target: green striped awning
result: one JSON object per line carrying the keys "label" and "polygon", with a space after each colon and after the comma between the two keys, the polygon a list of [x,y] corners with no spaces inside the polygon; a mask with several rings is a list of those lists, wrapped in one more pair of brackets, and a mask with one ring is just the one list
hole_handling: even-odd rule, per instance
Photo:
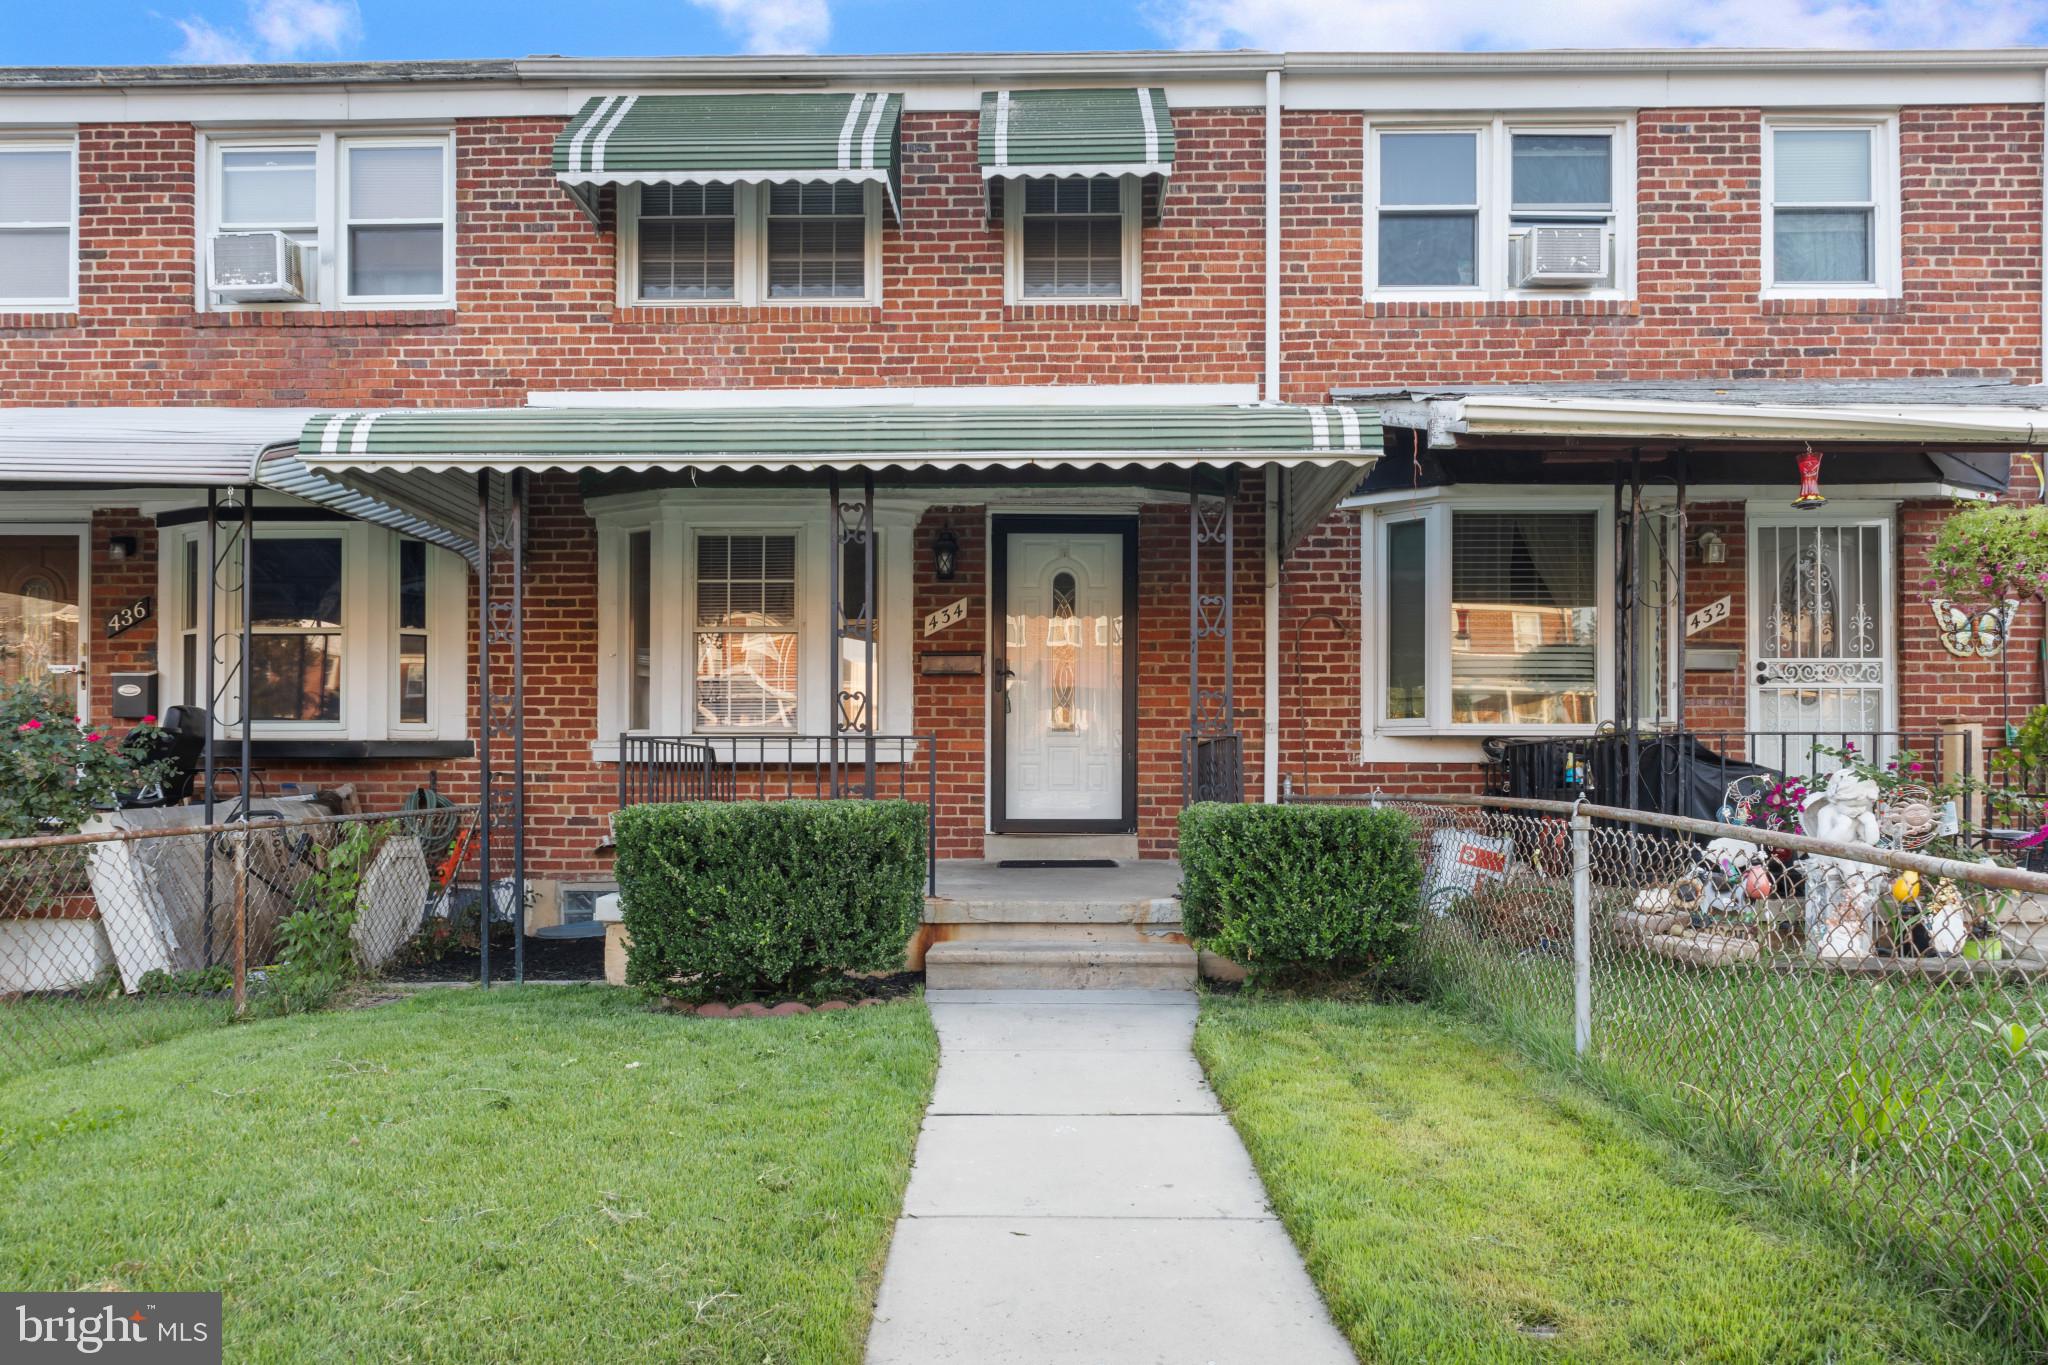
{"label": "green striped awning", "polygon": [[1042,404],[965,406],[894,404],[858,406],[531,408],[321,413],[308,420],[299,440],[300,458],[311,468],[397,471],[734,469],[1007,468],[1105,465],[1179,467],[1232,464],[1292,466],[1369,465],[1379,454],[1382,433],[1376,418],[1355,408],[1249,404],[1071,406]]}
{"label": "green striped awning", "polygon": [[770,183],[810,181],[873,182],[885,185],[892,211],[900,219],[900,94],[869,92],[661,95],[611,95],[590,99],[555,139],[552,164],[557,178],[594,217],[598,186],[626,183]]}
{"label": "green striped awning", "polygon": [[980,164],[984,178],[1086,175],[1165,177],[1172,172],[1176,136],[1164,91],[1156,87],[994,91],[983,94],[979,130]]}

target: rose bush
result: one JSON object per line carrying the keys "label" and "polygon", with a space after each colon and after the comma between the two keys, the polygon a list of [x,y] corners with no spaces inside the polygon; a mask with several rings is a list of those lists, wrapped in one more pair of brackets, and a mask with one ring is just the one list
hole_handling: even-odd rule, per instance
{"label": "rose bush", "polygon": [[69,700],[35,679],[0,683],[0,798],[0,838],[76,832],[97,809],[112,804],[117,793],[129,792],[162,780],[167,765],[145,761],[156,730],[151,716],[130,737],[89,724],[73,714]]}

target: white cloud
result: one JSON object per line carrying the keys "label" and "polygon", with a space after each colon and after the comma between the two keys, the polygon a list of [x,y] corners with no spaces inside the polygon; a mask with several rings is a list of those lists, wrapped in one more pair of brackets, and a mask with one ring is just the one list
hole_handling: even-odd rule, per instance
{"label": "white cloud", "polygon": [[174,21],[184,38],[173,60],[195,63],[239,63],[259,60],[282,61],[340,55],[361,36],[361,15],[355,0],[247,0],[245,25],[222,27],[196,16]]}
{"label": "white cloud", "polygon": [[1580,0],[1569,6],[1518,0],[1504,5],[1498,0],[1153,0],[1147,11],[1154,26],[1171,41],[1187,49],[1250,46],[1270,49],[1451,51],[1573,47],[1784,46],[1857,48],[1994,47],[2042,40],[2048,26],[2040,0],[1686,0]]}
{"label": "white cloud", "polygon": [[240,35],[217,28],[206,21],[196,18],[173,21],[183,34],[183,40],[172,59],[184,63],[209,64],[236,64],[254,61],[254,52]]}
{"label": "white cloud", "polygon": [[692,4],[716,14],[723,28],[741,39],[746,52],[756,54],[782,54],[815,52],[828,40],[832,20],[828,0],[689,0]]}

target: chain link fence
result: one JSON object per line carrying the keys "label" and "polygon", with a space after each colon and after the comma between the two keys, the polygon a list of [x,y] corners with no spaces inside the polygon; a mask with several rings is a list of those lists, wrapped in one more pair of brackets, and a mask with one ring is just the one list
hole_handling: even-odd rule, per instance
{"label": "chain link fence", "polygon": [[[2048,878],[2007,867],[1700,821],[1557,803],[1450,798],[1430,802],[1384,801],[1414,817],[1426,865],[1418,960],[1435,997],[1496,1019],[1540,1056],[1573,1067],[1662,1126],[1769,1176],[1780,1190],[1853,1230],[1871,1254],[1908,1267],[1963,1320],[2009,1336],[2030,1353],[2048,1352],[2048,961]],[[1894,828],[1879,843],[1914,843]]]}
{"label": "chain link fence", "polygon": [[181,807],[153,814],[169,822],[160,827],[0,841],[0,1079],[105,1055],[229,1020],[244,1012],[300,1008],[377,972],[475,916],[481,897],[460,881],[469,808],[335,816],[310,803],[296,810],[260,809],[248,824],[195,825]]}

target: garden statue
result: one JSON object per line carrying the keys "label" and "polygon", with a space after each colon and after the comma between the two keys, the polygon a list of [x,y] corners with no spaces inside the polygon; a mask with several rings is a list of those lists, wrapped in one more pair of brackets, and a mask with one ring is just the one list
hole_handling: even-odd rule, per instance
{"label": "garden statue", "polygon": [[[1810,946],[1819,957],[1856,958],[1870,955],[1873,945],[1872,927],[1879,890],[1887,879],[1883,867],[1842,857],[1814,854],[1800,859],[1806,882],[1806,927]],[[1822,790],[1808,798],[1802,823],[1808,835],[1838,843],[1876,845],[1882,834],[1877,809],[1881,793],[1878,782],[1847,767],[1832,772]]]}

